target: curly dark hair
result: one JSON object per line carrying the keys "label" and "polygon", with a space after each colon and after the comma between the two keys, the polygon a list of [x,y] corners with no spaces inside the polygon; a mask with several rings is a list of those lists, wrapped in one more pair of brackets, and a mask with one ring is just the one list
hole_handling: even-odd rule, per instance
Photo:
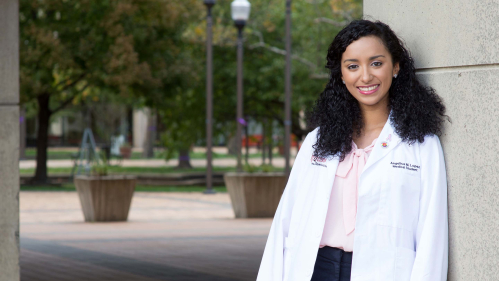
{"label": "curly dark hair", "polygon": [[397,79],[393,79],[389,92],[389,110],[391,110],[390,120],[396,131],[403,141],[413,143],[417,141],[422,143],[427,135],[440,135],[445,116],[445,107],[440,98],[431,87],[424,86],[417,80],[413,59],[401,40],[396,35],[389,26],[379,21],[374,22],[367,20],[357,20],[352,22],[338,33],[329,47],[326,66],[330,71],[330,80],[316,102],[314,107],[309,115],[309,123],[312,128],[319,127],[317,138],[317,143],[313,146],[315,155],[320,157],[339,156],[341,160],[352,150],[352,142],[353,136],[360,136],[364,125],[361,110],[358,102],[350,93],[342,82],[341,63],[342,56],[348,46],[353,42],[365,36],[374,36],[379,37],[391,55],[393,64],[399,63],[400,68]]}

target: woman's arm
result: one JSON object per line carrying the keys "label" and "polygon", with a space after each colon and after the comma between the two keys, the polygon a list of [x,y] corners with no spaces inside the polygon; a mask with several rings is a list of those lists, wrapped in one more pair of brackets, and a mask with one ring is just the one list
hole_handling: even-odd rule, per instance
{"label": "woman's arm", "polygon": [[437,136],[426,137],[424,143],[420,144],[421,166],[421,186],[419,218],[416,235],[416,256],[410,281],[443,281],[447,280],[448,257],[448,222],[447,199],[447,185],[445,165],[442,147]]}

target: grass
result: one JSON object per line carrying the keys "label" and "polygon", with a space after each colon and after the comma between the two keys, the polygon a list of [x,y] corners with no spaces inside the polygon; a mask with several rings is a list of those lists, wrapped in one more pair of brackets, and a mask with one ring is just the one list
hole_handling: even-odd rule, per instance
{"label": "grass", "polygon": [[[143,186],[137,185],[135,191],[140,192],[203,192],[206,188],[203,186]],[[74,184],[64,184],[59,186],[55,185],[40,186],[22,185],[20,186],[21,191],[59,191],[72,192],[76,191]],[[225,186],[221,187],[214,187],[213,189],[217,192],[228,192]]]}
{"label": "grass", "polygon": [[[47,156],[49,160],[68,160],[72,159],[72,155],[77,154],[78,150],[76,149],[73,151],[57,150],[57,148],[53,149],[52,148],[47,151]],[[26,148],[25,152],[26,158],[31,160],[36,159],[36,148]],[[236,158],[236,156],[234,155],[219,153],[212,153],[213,159],[217,159]],[[190,152],[190,159],[206,159],[206,153],[202,152]],[[143,157],[141,152],[132,152],[131,159],[148,159]],[[164,159],[164,153],[161,151],[155,151],[153,159]],[[249,154],[249,158],[261,158],[262,156],[261,152],[256,153]],[[274,152],[273,158],[282,158],[283,156]],[[176,152],[173,156],[173,159],[179,158]],[[243,158],[244,156],[244,149],[243,147]]]}
{"label": "grass", "polygon": [[[216,153],[212,152],[212,159],[216,159],[237,158],[235,157],[237,156],[228,154]],[[206,153],[202,152],[191,152],[189,153],[190,159],[206,159]],[[131,159],[146,159],[148,158],[143,157],[141,152],[132,152]],[[165,155],[163,152],[159,151],[155,151],[153,159],[164,159]],[[178,157],[178,153],[174,153],[172,157],[172,159],[177,159]]]}
{"label": "grass", "polygon": [[44,186],[28,185],[21,185],[20,188],[21,191],[76,191],[75,186],[72,184],[64,184],[59,186],[57,185],[48,185]]}
{"label": "grass", "polygon": [[[201,167],[195,167],[191,169],[178,169],[174,167],[129,167],[113,166],[109,166],[108,169],[109,174],[156,174],[179,173],[184,173],[205,172],[207,168]],[[58,168],[48,168],[48,176],[53,175],[70,174],[72,169],[71,167],[60,167]],[[236,167],[218,167],[217,166],[213,167],[213,172],[231,172],[236,171]],[[35,171],[35,168],[28,168],[26,169],[20,169],[20,175],[34,175]]]}
{"label": "grass", "polygon": [[[48,150],[47,155],[48,153],[48,159],[53,160],[71,159],[72,154],[74,154],[77,152],[65,151],[58,151]],[[36,159],[36,149],[34,148],[26,148],[25,153],[26,159]]]}

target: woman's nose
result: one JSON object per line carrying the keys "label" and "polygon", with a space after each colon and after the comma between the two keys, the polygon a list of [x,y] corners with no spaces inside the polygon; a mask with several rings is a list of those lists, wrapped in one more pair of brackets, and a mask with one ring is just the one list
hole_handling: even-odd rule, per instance
{"label": "woman's nose", "polygon": [[372,76],[368,68],[364,68],[362,74],[361,81],[366,84],[370,82],[372,78]]}

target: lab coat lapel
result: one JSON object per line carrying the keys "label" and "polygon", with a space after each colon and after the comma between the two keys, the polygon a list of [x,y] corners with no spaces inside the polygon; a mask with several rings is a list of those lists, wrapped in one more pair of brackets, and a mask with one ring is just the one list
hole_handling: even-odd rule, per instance
{"label": "lab coat lapel", "polygon": [[[329,157],[327,161],[327,178],[332,180],[333,181],[335,177],[337,168],[339,163],[339,158],[337,157]],[[330,183],[331,187],[333,182]]]}
{"label": "lab coat lapel", "polygon": [[318,194],[322,196],[329,194],[334,181],[336,172],[339,162],[339,158],[335,156],[330,156],[326,158],[324,163],[325,168],[321,168],[316,170],[320,173],[313,174],[311,181],[316,182],[315,186],[319,187]]}
{"label": "lab coat lapel", "polygon": [[375,146],[370,155],[364,168],[362,172],[363,174],[367,170],[378,161],[381,159],[397,146],[401,141],[401,139],[391,124],[390,118],[389,117],[383,128],[376,142]]}

